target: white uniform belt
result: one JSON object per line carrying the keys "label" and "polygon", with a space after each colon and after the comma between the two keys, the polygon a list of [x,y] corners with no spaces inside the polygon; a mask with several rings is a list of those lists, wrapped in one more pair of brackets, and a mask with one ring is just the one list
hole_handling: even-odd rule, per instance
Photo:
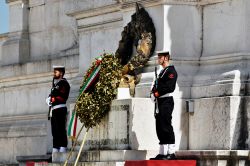
{"label": "white uniform belt", "polygon": [[52,109],[53,110],[60,108],[66,107],[66,104],[58,104],[60,105],[53,106]]}
{"label": "white uniform belt", "polygon": [[159,98],[170,97],[172,96],[172,93],[168,93],[166,94],[165,94],[159,97]]}

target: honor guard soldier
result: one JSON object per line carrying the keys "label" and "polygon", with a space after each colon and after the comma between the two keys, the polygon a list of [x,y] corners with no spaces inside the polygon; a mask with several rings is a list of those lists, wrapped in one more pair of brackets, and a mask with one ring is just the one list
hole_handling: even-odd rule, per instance
{"label": "honor guard soldier", "polygon": [[65,67],[63,66],[53,66],[54,70],[54,75],[52,83],[51,94],[50,92],[49,96],[46,101],[49,106],[50,106],[49,113],[49,118],[51,121],[51,127],[53,139],[53,152],[66,152],[67,148],[67,136],[66,131],[67,111],[66,102],[68,98],[70,90],[70,86],[68,82],[64,77],[65,71]]}
{"label": "honor guard soldier", "polygon": [[177,78],[177,73],[174,66],[169,64],[170,56],[169,52],[163,51],[159,52],[157,52],[158,56],[158,64],[162,66],[163,68],[160,72],[160,73],[157,77],[157,71],[156,73],[156,77],[152,87],[151,94],[151,98],[153,98],[156,107],[155,108],[156,128],[157,138],[158,136],[160,146],[159,153],[155,158],[151,158],[151,160],[168,160],[175,159],[175,137],[172,125],[172,114],[174,107],[174,102],[173,97],[171,93],[175,90]]}

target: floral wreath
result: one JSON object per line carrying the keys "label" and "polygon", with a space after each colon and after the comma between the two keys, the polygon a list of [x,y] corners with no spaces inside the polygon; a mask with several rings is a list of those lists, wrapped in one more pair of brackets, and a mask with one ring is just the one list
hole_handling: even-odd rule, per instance
{"label": "floral wreath", "polygon": [[93,62],[87,73],[84,77],[81,87],[82,92],[79,96],[76,102],[75,110],[80,120],[86,128],[90,128],[95,126],[100,123],[102,119],[110,109],[110,103],[116,96],[121,77],[122,67],[120,63],[118,58],[111,54],[104,53],[100,58]]}
{"label": "floral wreath", "polygon": [[[95,126],[100,123],[102,119],[107,113],[110,109],[110,104],[112,100],[116,97],[117,93],[117,89],[119,86],[121,79],[124,74],[129,74],[133,75],[137,73],[138,69],[143,68],[150,58],[154,52],[156,39],[155,34],[155,29],[152,20],[144,8],[140,8],[137,3],[136,13],[132,15],[132,19],[130,23],[125,27],[122,33],[122,38],[119,43],[119,47],[114,55],[104,53],[101,57],[96,59],[92,64],[86,73],[83,79],[80,89],[80,94],[77,99],[75,107],[75,111],[77,116],[83,124],[85,128],[91,128]],[[134,42],[136,47],[137,52],[136,56],[132,57],[132,53]],[[73,121],[71,118],[70,124],[71,126]]]}

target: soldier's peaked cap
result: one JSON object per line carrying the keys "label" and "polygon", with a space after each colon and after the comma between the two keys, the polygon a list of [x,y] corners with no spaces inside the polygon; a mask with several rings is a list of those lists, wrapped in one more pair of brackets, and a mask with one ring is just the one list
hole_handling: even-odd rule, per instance
{"label": "soldier's peaked cap", "polygon": [[169,51],[157,51],[155,52],[159,55],[157,56],[168,55],[169,57],[169,54],[170,56]]}
{"label": "soldier's peaked cap", "polygon": [[65,73],[65,66],[53,66],[54,71],[57,70],[62,72]]}
{"label": "soldier's peaked cap", "polygon": [[65,66],[59,65],[55,65],[54,64],[53,69],[65,69]]}

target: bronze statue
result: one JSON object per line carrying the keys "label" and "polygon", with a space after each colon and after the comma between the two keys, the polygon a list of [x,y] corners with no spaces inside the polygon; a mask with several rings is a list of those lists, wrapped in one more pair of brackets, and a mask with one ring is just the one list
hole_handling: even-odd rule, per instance
{"label": "bronze statue", "polygon": [[[156,42],[155,28],[152,20],[146,10],[137,3],[136,4],[136,13],[131,16],[131,21],[125,26],[123,31],[121,34],[122,38],[119,42],[119,47],[116,52],[116,56],[120,59],[120,61],[123,66],[123,77],[121,81],[120,87],[130,87],[130,92],[133,97],[135,85],[139,82],[140,76],[141,71],[152,55],[154,53]],[[134,45],[136,49],[136,55],[132,55]]]}
{"label": "bronze statue", "polygon": [[[146,10],[137,3],[136,4],[136,13],[134,13],[131,17],[131,22],[130,22],[125,26],[123,31],[121,35],[122,35],[122,38],[119,42],[119,47],[116,52],[116,56],[120,59],[122,65],[129,65],[130,66],[127,74],[134,75],[138,74],[138,69],[145,65],[154,52],[156,43],[155,28],[152,20]],[[132,56],[133,48],[135,45],[138,54],[133,57]],[[131,69],[131,65],[133,66]]]}

